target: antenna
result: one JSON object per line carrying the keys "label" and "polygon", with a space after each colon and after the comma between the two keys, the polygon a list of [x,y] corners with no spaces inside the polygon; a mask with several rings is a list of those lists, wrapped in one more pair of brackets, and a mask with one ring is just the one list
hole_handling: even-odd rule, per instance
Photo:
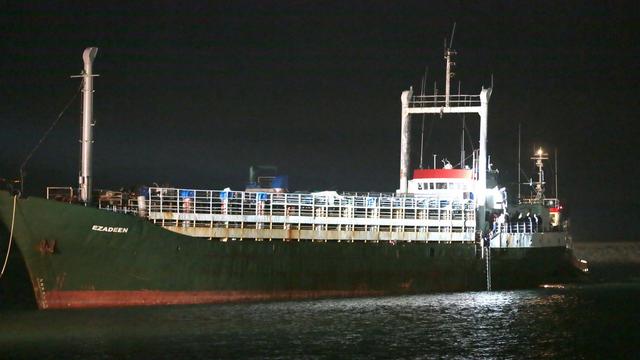
{"label": "antenna", "polygon": [[[461,141],[460,154],[460,168],[463,169],[465,168],[465,146],[464,142],[465,130],[465,115],[463,112],[462,117]],[[461,90],[461,81],[458,81],[458,98],[460,98]],[[455,26],[454,29],[455,31]]]}
{"label": "antenna", "polygon": [[518,126],[518,178],[518,202],[520,202],[521,196],[521,144],[521,123],[519,123]]}
{"label": "antenna", "polygon": [[558,199],[558,150],[556,146],[555,151],[555,160],[554,158],[555,168],[554,172],[555,178],[555,182],[554,180],[555,186],[555,198]]}
{"label": "antenna", "polygon": [[452,48],[453,39],[454,37],[456,25],[456,22],[454,22],[451,35],[449,46],[449,48]]}
{"label": "antenna", "polygon": [[445,51],[444,57],[446,61],[445,98],[445,106],[448,107],[450,103],[449,99],[450,95],[450,81],[452,77],[453,79],[454,74],[452,71],[452,67],[455,66],[455,62],[452,61],[452,57],[457,53],[452,48],[453,38],[455,31],[456,23],[454,23],[450,40],[448,48],[447,46],[446,37],[444,43],[445,47]]}
{"label": "antenna", "polygon": [[[424,139],[424,125],[426,113],[422,115],[421,134],[421,140],[420,155],[420,159],[419,168],[422,169],[423,167],[423,161]],[[425,72],[423,78],[422,77],[421,90],[421,96],[424,96],[427,79],[428,71],[428,64],[425,68]]]}

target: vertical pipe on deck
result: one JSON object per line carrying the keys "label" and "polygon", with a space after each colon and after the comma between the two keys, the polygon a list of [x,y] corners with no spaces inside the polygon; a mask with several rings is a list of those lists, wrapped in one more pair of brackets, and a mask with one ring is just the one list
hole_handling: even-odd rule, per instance
{"label": "vertical pipe on deck", "polygon": [[84,68],[83,79],[83,120],[82,129],[81,152],[81,166],[79,179],[80,195],[80,199],[83,203],[87,204],[92,201],[92,156],[93,134],[93,122],[92,118],[93,108],[93,83],[92,64],[99,48],[94,47],[89,47],[84,50],[83,55]]}
{"label": "vertical pipe on deck", "polygon": [[452,51],[449,49],[445,49],[446,68],[445,91],[445,106],[448,107],[450,106],[450,81],[452,76],[451,75],[451,57]]}
{"label": "vertical pipe on deck", "polygon": [[412,96],[412,89],[404,91],[401,96],[402,109],[401,122],[401,138],[400,161],[400,175],[399,194],[407,193],[409,168],[410,166],[410,137],[411,129],[409,109],[409,102]]}
{"label": "vertical pipe on deck", "polygon": [[487,134],[488,112],[488,106],[491,93],[491,88],[485,89],[483,88],[480,94],[481,105],[480,114],[479,154],[478,165],[478,187],[477,191],[478,210],[479,217],[478,221],[479,229],[484,231],[485,219],[486,185],[487,159]]}

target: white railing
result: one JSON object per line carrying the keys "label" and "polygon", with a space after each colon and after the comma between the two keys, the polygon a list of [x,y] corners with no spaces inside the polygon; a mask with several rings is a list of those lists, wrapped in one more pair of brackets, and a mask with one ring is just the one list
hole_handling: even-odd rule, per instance
{"label": "white railing", "polygon": [[447,95],[416,95],[411,97],[408,105],[410,108],[431,107],[446,107],[444,106],[455,107],[459,107],[480,106],[481,104],[480,95],[449,95],[449,101],[447,106]]}
{"label": "white railing", "polygon": [[493,234],[506,233],[535,233],[541,231],[542,226],[532,219],[525,219],[525,220],[513,223],[504,223],[500,224],[494,223],[493,228]]}
{"label": "white railing", "polygon": [[[95,205],[100,209],[109,210],[115,212],[124,213],[128,214],[131,213],[138,214],[138,206],[137,199],[130,198],[131,194],[119,191],[97,189],[93,191],[93,198],[95,201]],[[46,187],[46,199],[51,200],[69,203],[78,203],[79,201],[78,195],[80,191],[76,188],[70,187]]]}
{"label": "white railing", "polygon": [[465,233],[459,239],[472,239],[475,232],[475,204],[473,200],[454,197],[418,196],[399,196],[384,194],[364,196],[324,193],[278,193],[160,188],[150,188],[147,207],[149,219],[165,227],[193,227],[251,229],[271,229],[329,231],[402,232],[439,233]]}
{"label": "white railing", "polygon": [[46,199],[51,200],[70,203],[77,201],[77,192],[75,188],[69,187],[46,187]]}
{"label": "white railing", "polygon": [[138,204],[136,199],[129,199],[125,201],[127,202],[123,202],[116,204],[110,204],[112,203],[102,201],[98,202],[98,208],[100,209],[107,210],[120,213],[140,215],[139,213]]}
{"label": "white railing", "polygon": [[553,198],[546,198],[542,199],[533,197],[531,198],[524,198],[520,199],[520,203],[525,204],[542,204],[548,208],[556,208],[560,206],[560,202],[559,199]]}

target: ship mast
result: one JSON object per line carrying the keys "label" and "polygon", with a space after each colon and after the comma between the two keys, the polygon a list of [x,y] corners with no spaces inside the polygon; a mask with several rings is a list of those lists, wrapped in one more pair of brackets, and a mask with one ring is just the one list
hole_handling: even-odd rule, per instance
{"label": "ship mast", "polygon": [[97,53],[98,48],[94,47],[85,48],[83,55],[84,69],[82,76],[83,80],[83,117],[82,128],[81,151],[81,164],[79,177],[80,201],[86,205],[92,202],[92,159],[93,137],[93,77],[98,75],[92,74],[92,65]]}
{"label": "ship mast", "polygon": [[476,182],[476,204],[478,213],[482,215],[477,217],[478,227],[482,228],[485,222],[484,218],[486,203],[487,140],[488,107],[492,88],[482,88],[478,95],[450,95],[451,61],[451,56],[455,54],[450,45],[445,50],[445,58],[447,62],[445,95],[439,95],[434,91],[434,95],[414,95],[412,87],[401,94],[401,133],[400,156],[400,174],[398,194],[407,194],[410,163],[410,150],[411,114],[437,114],[441,117],[445,114],[459,114],[474,113],[479,115],[480,121],[478,159],[477,168],[474,160],[473,178]]}
{"label": "ship mast", "polygon": [[555,148],[555,152],[554,167],[555,167],[554,171],[554,175],[555,179],[554,178],[555,192],[555,197],[556,199],[560,198],[558,196],[558,152],[557,148]]}
{"label": "ship mast", "polygon": [[[462,114],[461,118],[462,122],[461,126],[460,157],[460,168],[463,169],[465,168],[465,143],[464,139],[465,133],[465,114]],[[459,80],[458,85],[458,98],[461,94],[461,83]]]}
{"label": "ship mast", "polygon": [[544,188],[545,182],[543,166],[543,160],[548,160],[548,154],[543,152],[543,148],[539,148],[535,153],[535,155],[530,159],[535,160],[535,164],[538,169],[538,180],[535,184],[534,190],[535,192],[535,200],[541,201],[544,200],[544,194],[545,190]]}
{"label": "ship mast", "polygon": [[445,89],[445,106],[450,106],[449,97],[450,99],[450,81],[454,74],[452,71],[452,67],[456,64],[452,61],[452,57],[457,53],[452,48],[453,39],[455,32],[456,23],[454,21],[451,37],[448,47],[445,38],[445,52],[444,57],[446,61]]}
{"label": "ship mast", "polygon": [[518,202],[520,202],[522,198],[521,195],[521,158],[520,160],[521,154],[521,123],[519,123],[518,126],[518,172],[517,170],[518,176]]}

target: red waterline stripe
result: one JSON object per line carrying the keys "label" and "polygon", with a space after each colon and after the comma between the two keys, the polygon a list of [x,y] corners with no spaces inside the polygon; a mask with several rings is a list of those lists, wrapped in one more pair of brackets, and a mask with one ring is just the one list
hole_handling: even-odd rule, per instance
{"label": "red waterline stripe", "polygon": [[358,290],[284,291],[273,292],[259,291],[164,291],[146,290],[124,291],[63,291],[56,290],[47,292],[43,299],[39,299],[38,304],[41,309],[78,308],[149,306],[189,304],[223,303],[234,302],[248,302],[274,300],[295,300],[319,298],[380,296],[386,293],[382,291],[368,290]]}

